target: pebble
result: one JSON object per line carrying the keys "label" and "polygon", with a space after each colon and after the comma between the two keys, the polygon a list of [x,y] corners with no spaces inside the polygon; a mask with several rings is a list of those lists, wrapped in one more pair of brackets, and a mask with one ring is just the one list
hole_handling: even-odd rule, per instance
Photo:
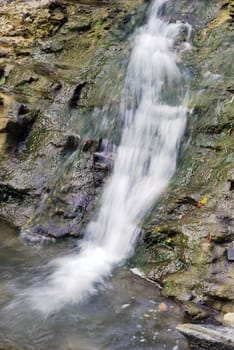
{"label": "pebble", "polygon": [[158,309],[160,312],[168,311],[168,307],[166,303],[163,302],[159,304]]}

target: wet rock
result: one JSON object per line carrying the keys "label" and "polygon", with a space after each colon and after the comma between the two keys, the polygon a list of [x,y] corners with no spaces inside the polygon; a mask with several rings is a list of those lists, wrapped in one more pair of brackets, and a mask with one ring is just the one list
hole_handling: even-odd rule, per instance
{"label": "wet rock", "polygon": [[78,18],[72,21],[69,21],[66,26],[65,26],[63,30],[67,30],[75,32],[84,32],[89,31],[92,27],[92,22],[88,19],[84,19],[83,21]]}
{"label": "wet rock", "polygon": [[229,313],[225,314],[223,319],[223,323],[225,326],[229,326],[234,327],[234,313]]}
{"label": "wet rock", "polygon": [[82,151],[84,152],[88,152],[88,151],[93,153],[97,152],[100,148],[100,141],[98,141],[94,139],[86,139],[88,140],[84,140],[82,147]]}
{"label": "wet rock", "polygon": [[64,154],[71,153],[78,149],[80,142],[80,135],[70,134],[66,132],[61,132],[60,134],[56,134],[56,138],[52,139],[50,143],[57,148],[61,148],[62,150],[61,152]]}
{"label": "wet rock", "polygon": [[0,119],[0,131],[1,133],[6,132],[7,128],[9,128],[9,125],[12,125],[10,124],[15,122],[13,121],[9,118],[3,118],[5,117],[1,118]]}
{"label": "wet rock", "polygon": [[[232,188],[233,170],[233,91],[233,84],[230,79],[230,65],[232,61],[233,51],[230,47],[232,40],[230,35],[231,1],[227,1],[225,9],[221,9],[222,3],[217,2],[215,6],[208,6],[204,3],[193,2],[187,3],[183,0],[175,4],[167,3],[164,9],[164,15],[169,17],[178,15],[183,16],[186,21],[193,25],[193,34],[190,41],[194,49],[184,53],[183,59],[191,75],[192,83],[190,105],[193,109],[192,114],[188,116],[188,123],[184,146],[182,145],[178,170],[169,189],[164,193],[144,227],[145,257],[143,264],[149,278],[161,282],[163,293],[181,300],[181,296],[190,296],[190,301],[214,308],[218,311],[229,312],[233,310],[233,262],[228,260],[228,249],[232,249],[233,235],[233,226],[234,200]],[[165,225],[177,227],[179,240],[175,239],[167,233],[161,237],[154,229]],[[160,245],[165,244],[170,239],[171,250],[163,251]],[[207,198],[207,203],[199,205],[202,198]]]}
{"label": "wet rock", "polygon": [[202,325],[192,324],[184,324],[178,326],[177,329],[183,334],[191,341],[192,345],[192,349],[202,349],[223,350],[234,350],[234,333],[233,328],[217,326]]}
{"label": "wet rock", "polygon": [[29,194],[29,189],[22,189],[13,187],[8,185],[0,184],[0,202],[3,202],[9,200],[9,199],[14,200],[21,200],[25,198],[25,196],[28,196]]}
{"label": "wet rock", "polygon": [[43,234],[34,233],[29,230],[24,230],[26,231],[21,231],[20,236],[21,239],[26,243],[30,245],[47,244],[53,243],[56,241],[54,237],[47,236],[44,232]]}
{"label": "wet rock", "polygon": [[14,151],[18,150],[19,146],[26,140],[30,133],[34,123],[38,115],[38,111],[29,111],[25,105],[21,105],[18,111],[18,115],[17,115],[16,119],[8,118],[6,117],[0,118],[0,133],[4,133],[7,135],[6,142],[6,147]]}
{"label": "wet rock", "polygon": [[78,106],[78,104],[80,100],[83,88],[86,86],[86,82],[85,82],[78,84],[74,91],[73,95],[70,101],[69,102],[69,108],[77,108]]}
{"label": "wet rock", "polygon": [[[17,0],[17,7],[15,1],[1,2],[0,30],[0,51],[4,57],[0,57],[0,79],[4,76],[4,83],[0,85],[0,121],[1,125],[0,140],[1,162],[0,173],[1,191],[0,216],[40,236],[49,234],[58,237],[69,234],[81,236],[82,228],[87,222],[107,173],[102,167],[103,162],[96,162],[94,167],[93,153],[100,151],[103,125],[93,117],[92,111],[101,110],[104,105],[119,98],[119,84],[124,79],[119,66],[124,72],[124,65],[118,63],[125,58],[126,42],[118,40],[118,35],[124,37],[118,27],[126,15],[131,12],[131,23],[139,16],[143,17],[145,6],[142,0],[134,2],[130,0],[118,1],[118,9],[113,17],[109,16],[112,9],[116,8],[116,4],[106,0],[101,7],[98,2],[55,1],[51,0],[36,1],[32,0],[27,1]],[[105,126],[109,130],[109,125],[114,129],[112,118],[117,116],[108,110]],[[46,227],[45,233],[33,232],[35,227]],[[116,83],[112,77],[108,79],[109,71],[115,76]]]}
{"label": "wet rock", "polygon": [[64,145],[63,150],[64,153],[71,152],[72,152],[78,149],[80,142],[80,136],[78,135],[67,135],[67,137]]}
{"label": "wet rock", "polygon": [[42,42],[41,47],[42,51],[43,51],[48,54],[51,53],[56,53],[61,52],[64,48],[64,39],[57,41],[51,39],[45,42]]}
{"label": "wet rock", "polygon": [[207,309],[203,306],[196,304],[192,302],[186,301],[188,302],[183,302],[182,306],[185,313],[192,321],[195,321],[207,319],[210,315],[210,313],[208,309]]}
{"label": "wet rock", "polygon": [[[204,280],[204,295],[206,295],[215,299],[223,300],[225,302],[232,301],[230,302],[234,303],[234,282],[233,284],[234,276],[234,266],[226,267],[225,271],[224,269],[225,265],[224,261],[223,263],[216,265],[217,269],[214,273],[209,276],[205,282]],[[220,279],[220,273],[222,273],[222,279]]]}
{"label": "wet rock", "polygon": [[229,261],[234,261],[234,249],[232,248],[228,248],[227,251],[227,257]]}
{"label": "wet rock", "polygon": [[93,155],[94,165],[94,169],[97,169],[106,171],[110,171],[113,167],[114,161],[113,156],[112,154],[108,154],[103,152],[95,152]]}
{"label": "wet rock", "polygon": [[191,197],[186,196],[186,197],[178,199],[177,202],[179,205],[188,204],[195,205],[193,206],[197,207],[199,201],[197,201],[199,200]]}
{"label": "wet rock", "polygon": [[212,262],[221,261],[222,261],[223,258],[226,254],[226,247],[219,245],[215,244],[211,249],[212,255]]}
{"label": "wet rock", "polygon": [[29,71],[26,71],[21,77],[21,78],[17,84],[16,83],[16,87],[19,87],[26,84],[32,84],[33,82],[37,82],[39,80],[39,76],[38,75],[33,73]]}
{"label": "wet rock", "polygon": [[234,189],[234,180],[228,179],[227,184],[228,182],[228,187],[229,191],[233,191]]}

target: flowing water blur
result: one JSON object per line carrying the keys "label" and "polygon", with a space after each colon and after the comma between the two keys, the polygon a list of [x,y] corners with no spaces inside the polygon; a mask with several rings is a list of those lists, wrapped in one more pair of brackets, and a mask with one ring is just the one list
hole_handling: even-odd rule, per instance
{"label": "flowing water blur", "polygon": [[[188,350],[187,341],[175,329],[177,324],[183,322],[183,317],[182,313],[177,305],[161,296],[156,286],[134,275],[126,268],[117,270],[110,284],[98,294],[82,304],[71,305],[67,304],[62,310],[51,314],[46,318],[40,313],[29,309],[24,300],[19,303],[13,303],[21,288],[28,288],[33,279],[45,278],[48,273],[47,263],[53,258],[60,256],[69,250],[71,252],[76,248],[75,241],[70,240],[53,245],[28,247],[18,239],[18,234],[12,229],[0,222],[0,269],[1,273],[0,288],[0,350],[46,350],[50,349],[63,350],[157,350]],[[163,311],[159,305],[163,302],[167,304],[167,310]]]}
{"label": "flowing water blur", "polygon": [[78,254],[69,255],[51,262],[53,272],[41,285],[37,284],[29,290],[25,294],[32,306],[45,314],[58,310],[68,303],[73,303],[81,301],[96,292],[110,274],[114,266],[119,264],[132,254],[139,231],[139,226],[156,199],[166,187],[175,170],[178,151],[185,127],[187,110],[183,103],[184,99],[181,81],[181,74],[177,65],[174,46],[182,29],[187,30],[187,25],[179,23],[166,23],[160,17],[160,10],[166,0],[156,0],[152,5],[148,22],[136,32],[134,44],[127,72],[120,113],[123,124],[122,138],[117,153],[113,173],[104,190],[99,211],[96,220],[89,224],[83,241]]}
{"label": "flowing water blur", "polygon": [[[125,261],[133,252],[143,218],[167,185],[176,168],[177,156],[186,121],[185,95],[182,86],[182,78],[178,65],[174,47],[181,30],[188,31],[189,26],[179,23],[166,23],[160,17],[160,9],[167,0],[155,0],[151,7],[148,22],[137,31],[134,37],[134,44],[127,72],[120,111],[123,127],[122,138],[117,151],[113,173],[104,189],[100,209],[95,220],[88,225],[85,238],[78,248],[71,247],[70,252],[61,258],[64,249],[63,243],[53,248],[34,248],[30,254],[21,242],[3,249],[8,256],[13,249],[13,261],[3,255],[1,263],[4,275],[2,308],[0,316],[4,321],[0,329],[0,337],[8,339],[27,348],[38,349],[59,348],[62,341],[61,349],[187,349],[186,341],[173,330],[182,317],[177,307],[167,301],[169,310],[163,314],[159,312],[158,305],[162,300],[156,288],[145,281],[117,267]],[[111,282],[107,282],[114,268],[118,268]],[[18,251],[15,245],[21,245]]]}

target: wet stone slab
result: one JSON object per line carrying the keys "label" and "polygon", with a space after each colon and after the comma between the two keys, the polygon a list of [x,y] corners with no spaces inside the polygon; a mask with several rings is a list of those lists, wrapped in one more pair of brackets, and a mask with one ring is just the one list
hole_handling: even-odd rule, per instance
{"label": "wet stone slab", "polygon": [[210,325],[188,324],[182,324],[177,327],[177,331],[178,330],[188,338],[191,343],[191,348],[194,350],[201,350],[205,349],[216,350],[234,350],[234,329],[231,327],[216,326]]}
{"label": "wet stone slab", "polygon": [[234,249],[230,248],[228,248],[227,251],[227,257],[229,261],[234,261]]}

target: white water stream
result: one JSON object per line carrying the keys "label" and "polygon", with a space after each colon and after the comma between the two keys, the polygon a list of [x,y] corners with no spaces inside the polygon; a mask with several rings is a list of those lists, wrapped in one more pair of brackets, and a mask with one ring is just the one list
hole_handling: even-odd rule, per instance
{"label": "white water stream", "polygon": [[117,152],[113,173],[103,192],[101,207],[96,219],[88,225],[87,232],[79,253],[54,260],[51,264],[54,270],[44,283],[33,287],[27,293],[27,297],[35,308],[46,314],[58,310],[66,303],[78,302],[89,295],[95,293],[112,271],[113,267],[124,261],[133,251],[142,220],[167,185],[176,168],[177,154],[186,123],[186,108],[183,104],[183,99],[178,92],[180,84],[181,75],[177,65],[174,44],[181,30],[186,28],[186,24],[176,23],[166,23],[159,16],[159,10],[166,0],[155,0],[151,7],[148,22],[137,31],[134,38],[134,44],[127,72],[120,115],[124,122],[121,142]]}

